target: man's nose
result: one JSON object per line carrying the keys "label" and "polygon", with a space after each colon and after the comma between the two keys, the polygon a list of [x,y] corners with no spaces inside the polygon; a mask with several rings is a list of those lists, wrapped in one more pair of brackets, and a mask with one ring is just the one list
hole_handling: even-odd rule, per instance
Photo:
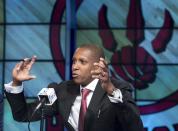
{"label": "man's nose", "polygon": [[78,65],[77,62],[72,65],[72,69],[74,70],[78,69]]}

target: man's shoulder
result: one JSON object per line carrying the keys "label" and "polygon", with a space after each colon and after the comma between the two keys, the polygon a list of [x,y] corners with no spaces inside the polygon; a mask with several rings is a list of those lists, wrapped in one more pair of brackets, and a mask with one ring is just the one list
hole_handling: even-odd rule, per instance
{"label": "man's shoulder", "polygon": [[66,86],[64,87],[69,86],[77,86],[77,84],[72,80],[65,80],[67,81],[63,81],[59,83],[59,86]]}
{"label": "man's shoulder", "polygon": [[57,90],[71,90],[69,89],[74,90],[72,89],[80,86],[78,85],[72,80],[68,80],[60,82],[57,86]]}
{"label": "man's shoulder", "polygon": [[55,89],[57,93],[58,93],[58,92],[66,95],[66,93],[69,94],[67,93],[71,94],[75,94],[78,93],[80,88],[79,89],[80,86],[76,84],[73,80],[66,80],[68,81],[63,81],[59,83],[57,89]]}

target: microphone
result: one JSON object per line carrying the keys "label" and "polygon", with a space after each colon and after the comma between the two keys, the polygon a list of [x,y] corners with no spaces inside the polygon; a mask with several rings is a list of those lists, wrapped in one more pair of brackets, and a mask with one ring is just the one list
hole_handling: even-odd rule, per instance
{"label": "microphone", "polygon": [[[54,88],[55,88],[59,85],[55,83],[52,83],[48,85],[48,88],[43,88],[38,94],[39,103],[35,108],[32,113],[32,114],[29,119],[28,126],[29,131],[30,129],[30,122],[34,115],[37,111],[37,110],[41,108],[41,106],[46,105],[52,105],[57,99],[56,92],[55,94]],[[44,118],[43,108],[41,112],[42,113],[41,116],[41,120],[40,131],[43,127],[43,116]]]}
{"label": "microphone", "polygon": [[56,83],[53,83],[49,84],[48,88],[43,88],[38,94],[39,103],[34,110],[34,114],[40,107],[41,109],[41,106],[46,105],[52,105],[57,99],[57,97],[54,90],[54,86],[55,87],[58,85]]}

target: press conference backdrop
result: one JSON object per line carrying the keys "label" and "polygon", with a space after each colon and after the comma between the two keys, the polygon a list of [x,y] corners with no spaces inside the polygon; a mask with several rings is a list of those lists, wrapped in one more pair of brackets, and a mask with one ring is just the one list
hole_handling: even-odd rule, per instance
{"label": "press conference backdrop", "polygon": [[[144,125],[146,131],[178,131],[178,118],[176,114],[178,113],[178,82],[177,78],[178,74],[178,16],[178,1],[172,0],[111,0],[75,0],[76,4],[76,18],[77,22],[76,35],[76,45],[69,46],[70,41],[67,33],[66,0],[1,0],[0,3],[0,86],[0,93],[2,97],[0,97],[0,125],[1,130],[8,131],[10,130],[17,131],[27,130],[27,123],[20,123],[13,120],[10,108],[5,96],[3,95],[4,83],[11,81],[11,71],[15,64],[26,57],[37,56],[37,61],[34,65],[31,73],[38,77],[34,80],[24,83],[25,91],[25,95],[29,101],[33,101],[37,97],[37,93],[51,82],[60,82],[66,79],[66,75],[71,71],[67,68],[71,65],[65,60],[70,57],[68,50],[83,44],[88,43],[97,44],[104,49],[109,65],[111,75],[119,79],[124,79],[130,82],[134,87],[133,96],[139,107]],[[46,131],[58,131],[62,130],[60,115],[46,120]],[[40,122],[31,122],[31,130],[35,130],[39,129]]]}

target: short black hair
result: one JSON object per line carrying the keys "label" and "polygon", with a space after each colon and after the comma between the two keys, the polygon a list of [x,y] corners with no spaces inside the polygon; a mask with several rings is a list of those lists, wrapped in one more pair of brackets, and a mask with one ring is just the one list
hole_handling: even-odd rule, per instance
{"label": "short black hair", "polygon": [[88,49],[93,52],[93,58],[94,56],[97,60],[102,57],[103,58],[105,59],[105,57],[103,49],[95,44],[84,44],[82,45],[78,48],[83,48]]}

